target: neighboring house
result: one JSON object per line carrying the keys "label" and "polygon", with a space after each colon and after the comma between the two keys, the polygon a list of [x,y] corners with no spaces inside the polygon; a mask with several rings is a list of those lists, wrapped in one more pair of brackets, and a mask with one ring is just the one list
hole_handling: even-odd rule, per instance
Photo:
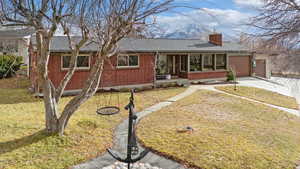
{"label": "neighboring house", "polygon": [[0,54],[12,54],[17,56],[21,56],[23,57],[23,61],[26,65],[27,64],[29,63],[28,50],[30,39],[30,38],[33,33],[33,31],[29,29],[17,28],[14,29],[9,27],[8,28],[0,30]]}
{"label": "neighboring house", "polygon": [[[251,76],[252,72],[252,53],[248,49],[237,43],[223,42],[221,34],[211,34],[207,43],[197,39],[142,39],[128,38],[121,40],[119,44],[119,54],[111,58],[105,62],[104,70],[101,79],[100,88],[112,88],[146,86],[152,86],[160,83],[173,81],[174,82],[185,82],[206,80],[213,79],[225,79],[229,68],[232,67],[237,72],[237,76]],[[53,38],[51,46],[51,54],[49,62],[49,76],[55,86],[57,86],[63,78],[69,65],[70,53],[66,37],[62,36],[58,36]],[[81,49],[80,57],[78,57],[77,70],[66,88],[70,92],[74,92],[80,90],[83,86],[87,78],[94,61],[94,56],[98,47],[94,44],[90,44]],[[34,48],[35,44],[33,40],[33,51],[31,55],[30,70],[30,77],[34,91],[38,93],[40,90],[36,74],[37,63]]]}

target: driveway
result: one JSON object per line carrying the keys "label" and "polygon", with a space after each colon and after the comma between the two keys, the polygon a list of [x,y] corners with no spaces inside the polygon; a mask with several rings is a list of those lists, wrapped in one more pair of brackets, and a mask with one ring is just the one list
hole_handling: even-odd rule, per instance
{"label": "driveway", "polygon": [[[252,87],[260,88],[266,90],[279,93],[280,94],[296,98],[296,100],[300,109],[300,79],[293,80],[289,79],[279,78],[273,78],[268,81],[252,77],[246,77],[242,78],[237,79],[239,83],[238,85]],[[202,88],[210,90],[217,90],[213,88],[215,87],[213,86],[225,86],[223,85],[203,85],[199,88]],[[277,107],[282,110],[290,112],[295,115],[296,110],[284,110],[287,108],[280,108],[276,105],[275,108]],[[299,109],[298,114],[300,114],[300,110]],[[275,107],[273,106],[272,106],[270,107]]]}
{"label": "driveway", "polygon": [[[238,81],[240,85],[246,86],[259,88],[275,92],[279,93],[283,95],[294,97],[292,94],[291,89],[285,85],[279,82],[278,82],[279,84],[274,83],[259,79],[257,78],[247,77],[245,78],[238,78]],[[275,82],[277,82],[276,80]]]}
{"label": "driveway", "polygon": [[283,78],[277,77],[273,77],[268,81],[263,80],[256,78],[250,77],[246,77],[244,78],[238,78],[239,85],[240,85],[259,88],[271,91],[276,92],[283,95],[290,96],[296,98],[297,103],[299,104],[299,109],[300,107],[300,79]]}
{"label": "driveway", "polygon": [[[238,80],[239,84],[238,85],[240,86],[244,86],[260,88],[266,90],[268,90],[274,92],[280,93],[280,94],[288,96],[293,97],[291,93],[289,88],[277,83],[278,82],[271,82],[263,80],[256,78],[249,77],[245,78],[239,78]],[[232,94],[216,89],[215,87],[220,86],[226,86],[228,85],[218,84],[216,85],[196,85],[195,87],[199,89],[203,89],[210,90],[217,92],[223,93],[231,96],[236,97],[250,101],[262,104],[281,110],[288,112],[297,116],[299,116],[300,114],[300,110],[291,109],[266,103],[249,98]],[[233,84],[227,84],[231,86]],[[297,101],[299,105],[300,108],[300,105],[298,101]]]}
{"label": "driveway", "polygon": [[296,98],[298,103],[300,103],[300,79],[292,78],[273,77],[272,76],[271,80],[281,84],[285,86],[289,90],[291,95]]}

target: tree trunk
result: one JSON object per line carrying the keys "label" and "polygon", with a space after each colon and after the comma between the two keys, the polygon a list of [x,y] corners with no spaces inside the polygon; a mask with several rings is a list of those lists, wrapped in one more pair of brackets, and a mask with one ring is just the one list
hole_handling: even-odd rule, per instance
{"label": "tree trunk", "polygon": [[59,124],[58,129],[59,135],[61,135],[62,136],[70,118],[80,106],[95,94],[98,88],[103,70],[104,59],[102,56],[98,56],[102,58],[97,59],[96,63],[92,69],[89,78],[86,83],[81,93],[72,99],[65,107],[58,121]]}
{"label": "tree trunk", "polygon": [[48,36],[46,32],[40,32],[36,34],[37,42],[37,47],[39,48],[38,67],[38,73],[39,83],[42,84],[42,88],[43,96],[45,111],[45,118],[46,124],[45,122],[47,132],[52,133],[57,133],[58,131],[58,123],[57,112],[58,114],[57,106],[57,102],[55,98],[55,89],[48,75],[48,64],[50,56],[50,41]]}
{"label": "tree trunk", "polygon": [[49,81],[45,81],[44,84],[43,91],[44,97],[45,114],[46,128],[49,133],[57,133],[58,131],[58,126],[57,109],[57,103],[54,96],[53,95],[53,90],[51,89],[51,85]]}

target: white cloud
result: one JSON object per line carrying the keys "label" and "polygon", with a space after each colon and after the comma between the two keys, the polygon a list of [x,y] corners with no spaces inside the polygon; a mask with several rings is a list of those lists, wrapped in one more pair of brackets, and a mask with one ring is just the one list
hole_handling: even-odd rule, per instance
{"label": "white cloud", "polygon": [[230,9],[222,10],[224,9],[217,9],[205,8],[202,10],[195,10],[173,15],[174,16],[159,16],[157,19],[158,24],[168,33],[176,32],[181,31],[189,31],[191,25],[195,26],[203,30],[207,30],[211,31],[215,30],[222,33],[232,34],[241,33],[235,31],[239,28],[238,30],[242,30],[244,25],[249,19],[252,15],[249,13],[243,13],[239,11]]}
{"label": "white cloud", "polygon": [[[233,0],[236,5],[243,7],[251,7],[258,8],[263,6],[264,4],[264,0]],[[298,5],[300,4],[300,0],[295,0],[295,1]]]}
{"label": "white cloud", "polygon": [[234,3],[238,5],[238,6],[247,7],[259,7],[263,6],[264,3],[263,0],[234,0]]}

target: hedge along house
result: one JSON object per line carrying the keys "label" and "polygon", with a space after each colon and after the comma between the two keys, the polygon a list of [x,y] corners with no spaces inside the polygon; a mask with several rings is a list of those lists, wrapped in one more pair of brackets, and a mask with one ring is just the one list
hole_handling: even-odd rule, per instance
{"label": "hedge along house", "polygon": [[[104,68],[99,88],[120,88],[124,87],[128,88],[135,87],[154,86],[169,82],[188,83],[191,81],[200,81],[214,79],[225,79],[230,66],[234,69],[239,77],[244,76],[250,76],[252,71],[251,65],[252,57],[251,51],[238,43],[226,42],[222,42],[222,34],[211,34],[208,42],[204,42],[197,39],[148,39],[126,38],[120,41],[118,45],[119,49],[119,54],[105,61]],[[49,76],[55,86],[58,86],[66,73],[69,65],[70,53],[68,46],[67,38],[63,36],[58,36],[53,38],[50,49],[51,53],[49,64]],[[97,46],[91,43],[81,49],[80,57],[78,56],[77,70],[66,88],[66,94],[76,92],[82,88],[89,74],[89,72],[94,62],[94,56],[97,51]],[[40,93],[40,87],[37,80],[36,70],[37,66],[36,57],[36,53],[34,49],[35,44],[33,40],[30,57],[30,78],[32,83],[32,87],[36,93]]]}

